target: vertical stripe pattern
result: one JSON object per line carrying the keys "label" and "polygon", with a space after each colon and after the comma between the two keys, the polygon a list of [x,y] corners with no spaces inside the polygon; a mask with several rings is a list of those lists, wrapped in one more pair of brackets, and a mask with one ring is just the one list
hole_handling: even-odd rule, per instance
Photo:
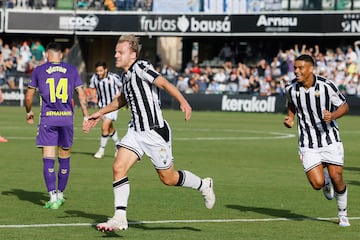
{"label": "vertical stripe pattern", "polygon": [[97,75],[93,74],[90,80],[90,84],[89,87],[92,88],[96,88],[98,101],[98,108],[102,108],[106,106],[111,103],[115,96],[120,93],[122,85],[120,78],[120,76],[114,73],[110,72],[109,71],[107,75],[104,79],[99,79]]}
{"label": "vertical stripe pattern", "polygon": [[337,142],[341,142],[338,126],[336,120],[326,123],[323,119],[323,111],[326,110],[333,112],[338,107],[346,102],[345,97],[340,93],[338,89],[332,81],[330,81],[323,77],[314,75],[315,79],[313,86],[308,89],[306,89],[299,84],[294,78],[286,87],[286,93],[290,104],[293,104],[296,109],[296,113],[298,122],[299,143],[299,147],[318,148]]}
{"label": "vertical stripe pattern", "polygon": [[154,68],[152,64],[144,60],[137,60],[125,74],[123,80],[123,92],[131,110],[131,121],[130,126],[134,127],[135,131],[143,131],[153,129],[157,127],[164,128],[164,120],[162,116],[162,112],[160,106],[160,90],[154,84],[155,79],[160,75]]}

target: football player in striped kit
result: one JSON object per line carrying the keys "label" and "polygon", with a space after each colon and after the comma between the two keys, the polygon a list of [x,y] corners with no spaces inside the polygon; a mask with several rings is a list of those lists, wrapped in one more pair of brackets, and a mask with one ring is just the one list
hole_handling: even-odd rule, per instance
{"label": "football player in striped kit", "polygon": [[109,105],[90,116],[89,121],[84,125],[85,130],[90,127],[94,126],[99,120],[103,114],[116,110],[128,104],[131,111],[131,119],[126,135],[121,139],[118,153],[113,165],[113,180],[114,202],[115,211],[114,216],[105,222],[97,224],[97,229],[103,231],[125,230],[128,228],[128,224],[126,215],[130,188],[128,176],[128,172],[132,166],[140,160],[144,154],[148,156],[157,172],[160,179],[165,185],[185,187],[199,191],[202,195],[204,199],[206,208],[211,209],[215,203],[215,194],[213,188],[213,181],[210,177],[202,179],[193,173],[187,170],[175,170],[173,162],[171,129],[169,125],[163,117],[160,105],[160,89],[163,89],[178,101],[180,105],[180,109],[185,113],[185,120],[189,120],[191,116],[192,108],[179,90],[156,71],[151,63],[147,61],[138,59],[140,48],[138,38],[133,35],[124,35],[119,38],[115,50],[116,67],[124,69],[123,88],[122,94]]}
{"label": "football player in striped kit", "polygon": [[[106,62],[100,61],[95,64],[95,73],[91,76],[89,87],[96,89],[98,101],[97,103],[99,108],[103,108],[109,104],[120,94],[121,90],[122,84],[120,80],[120,76],[112,72],[109,72],[107,66]],[[119,142],[117,130],[113,127],[113,122],[117,120],[118,114],[118,110],[114,111],[103,115],[102,120],[100,146],[98,150],[94,155],[95,158],[99,159],[104,156],[106,146],[109,138],[113,140],[116,146]],[[117,153],[117,147],[115,150],[115,157]]]}
{"label": "football player in striped kit", "polygon": [[311,55],[301,55],[295,59],[295,74],[296,78],[290,82],[286,87],[286,93],[288,97],[288,113],[284,120],[285,127],[291,128],[294,124],[295,114],[297,117],[299,154],[307,177],[312,187],[316,190],[322,189],[326,198],[330,201],[335,195],[338,209],[338,222],[340,227],[348,227],[350,224],[347,215],[347,196],[348,190],[343,178],[344,152],[336,119],[340,118],[348,112],[349,108],[345,98],[341,93],[333,82],[323,77],[314,74],[314,61]]}

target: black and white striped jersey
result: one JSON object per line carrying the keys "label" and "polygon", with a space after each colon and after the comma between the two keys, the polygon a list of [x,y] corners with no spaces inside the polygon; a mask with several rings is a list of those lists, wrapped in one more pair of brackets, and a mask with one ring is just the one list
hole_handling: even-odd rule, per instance
{"label": "black and white striped jersey", "polygon": [[153,129],[158,127],[160,128],[164,127],[164,121],[160,105],[160,89],[154,85],[155,79],[160,75],[154,68],[152,64],[145,60],[137,60],[124,75],[123,79],[123,93],[131,110],[131,118],[130,125],[137,131],[143,131]]}
{"label": "black and white striped jersey", "polygon": [[326,146],[336,142],[341,142],[337,122],[334,120],[328,123],[323,120],[323,111],[326,110],[333,112],[338,107],[346,102],[345,97],[340,92],[333,82],[321,76],[314,75],[315,80],[312,88],[306,89],[294,79],[286,87],[286,93],[290,104],[293,104],[296,110],[299,139],[298,138],[299,147],[318,148]]}
{"label": "black and white striped jersey", "polygon": [[109,71],[107,75],[104,79],[99,79],[97,75],[93,74],[90,80],[90,84],[89,87],[91,88],[95,88],[97,93],[98,103],[98,108],[102,108],[110,104],[116,95],[120,94],[122,86],[122,83],[120,79],[120,76],[114,73],[110,72]]}

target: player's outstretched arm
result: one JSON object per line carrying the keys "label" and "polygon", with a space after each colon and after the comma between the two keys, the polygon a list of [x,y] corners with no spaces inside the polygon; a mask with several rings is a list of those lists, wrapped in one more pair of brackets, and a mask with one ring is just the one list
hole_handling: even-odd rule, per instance
{"label": "player's outstretched arm", "polygon": [[117,110],[126,105],[127,103],[123,95],[122,94],[116,98],[108,105],[103,108],[100,109],[96,112],[89,116],[86,121],[83,122],[83,131],[84,133],[88,133],[89,132],[91,128],[95,127],[96,125],[101,119],[104,114]]}
{"label": "player's outstretched arm", "polygon": [[162,76],[159,76],[155,81],[155,85],[160,88],[165,90],[166,91],[179,102],[181,111],[185,113],[185,120],[190,120],[192,112],[192,109],[189,103],[188,102],[178,89],[166,79]]}

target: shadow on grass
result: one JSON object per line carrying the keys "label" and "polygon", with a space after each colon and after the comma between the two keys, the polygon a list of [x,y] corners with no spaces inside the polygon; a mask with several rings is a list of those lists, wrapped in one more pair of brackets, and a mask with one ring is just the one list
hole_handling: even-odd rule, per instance
{"label": "shadow on grass", "polygon": [[236,205],[226,205],[227,208],[238,210],[242,212],[253,212],[279,218],[283,218],[295,221],[313,220],[318,221],[323,221],[327,222],[336,223],[335,222],[325,219],[320,219],[294,213],[293,213],[289,210],[280,209],[268,208],[263,208],[246,206]]}
{"label": "shadow on grass", "polygon": [[[345,182],[350,185],[360,186],[360,181],[356,180],[353,180],[345,179]],[[344,167],[344,170],[356,172],[359,172],[360,174],[360,167]]]}
{"label": "shadow on grass", "polygon": [[[202,230],[191,227],[186,226],[178,227],[150,227],[145,224],[147,223],[130,220],[128,219],[130,229],[131,228],[135,228],[144,230],[148,231],[149,230],[162,230],[160,231],[167,230],[183,230],[196,231],[200,231]],[[96,214],[87,213],[82,211],[72,210],[67,210],[64,212],[70,216],[67,217],[78,217],[85,218],[89,219],[94,222],[93,227],[96,228],[96,223],[103,222],[107,220],[108,216]],[[111,235],[111,233],[107,233],[110,236],[114,236],[116,235]]]}
{"label": "shadow on grass", "polygon": [[48,195],[47,193],[39,192],[28,191],[21,189],[13,189],[11,190],[2,192],[2,195],[7,196],[16,196],[19,200],[26,201],[30,202],[37,205],[43,205],[48,199]]}
{"label": "shadow on grass", "polygon": [[72,156],[73,155],[78,155],[76,154],[81,155],[86,155],[92,158],[95,158],[93,156],[95,152],[90,152],[76,151],[71,151]]}
{"label": "shadow on grass", "polygon": [[346,167],[345,165],[344,170],[352,171],[356,171],[360,172],[360,167]]}

